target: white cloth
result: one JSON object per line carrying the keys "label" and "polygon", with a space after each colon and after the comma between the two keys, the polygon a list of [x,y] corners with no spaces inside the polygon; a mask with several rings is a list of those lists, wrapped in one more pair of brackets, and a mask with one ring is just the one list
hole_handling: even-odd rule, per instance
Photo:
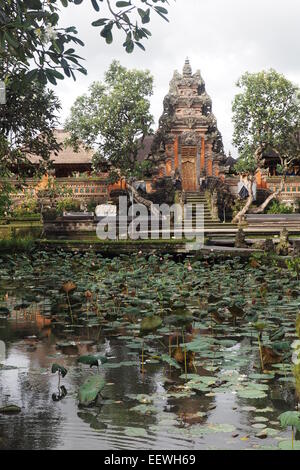
{"label": "white cloth", "polygon": [[[250,183],[251,182],[242,180],[238,183],[238,187],[237,190],[238,194],[239,194],[242,188],[245,187],[250,195]],[[253,198],[254,196],[254,201],[256,201],[257,193],[257,184],[254,182],[252,186]]]}

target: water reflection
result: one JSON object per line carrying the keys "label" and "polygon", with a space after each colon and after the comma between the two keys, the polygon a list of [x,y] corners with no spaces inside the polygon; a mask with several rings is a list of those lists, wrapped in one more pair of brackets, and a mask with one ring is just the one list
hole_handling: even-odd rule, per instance
{"label": "water reflection", "polygon": [[[140,351],[129,347],[126,341],[120,341],[119,336],[127,333],[121,329],[117,332],[107,323],[105,337],[101,326],[83,324],[71,326],[49,312],[54,307],[46,297],[37,303],[26,304],[12,292],[4,295],[11,315],[0,319],[0,364],[0,394],[1,404],[14,403],[23,408],[20,414],[11,416],[0,414],[0,449],[9,449],[189,449],[214,447],[243,448],[248,444],[239,438],[248,435],[251,424],[249,413],[242,410],[243,403],[231,392],[208,396],[195,394],[179,400],[166,395],[175,386],[178,391],[178,376],[182,373],[159,363],[147,364],[147,373],[143,375],[140,370]],[[125,361],[134,361],[135,365],[112,368],[103,367],[100,373],[104,375],[107,383],[103,401],[99,406],[88,409],[78,409],[77,392],[84,379],[96,372],[87,366],[78,365],[76,359],[80,355],[97,353],[112,355],[112,362],[119,364]],[[203,426],[208,423],[232,423],[238,430],[237,437],[221,434],[210,434],[198,437],[189,435],[190,425]],[[156,413],[141,414],[130,409],[140,403],[130,396],[139,394],[153,396]],[[277,384],[271,391],[271,400],[263,400],[263,406],[271,405],[280,410],[284,401],[291,398]],[[56,375],[51,374],[51,366],[55,361],[69,369],[61,384],[67,393],[60,389],[64,396],[58,396]],[[251,342],[247,338],[229,351],[231,355],[240,355],[240,347],[246,347]],[[235,372],[246,376],[249,371],[249,363],[238,367]],[[202,375],[210,375],[200,364],[196,367],[196,372]],[[198,354],[198,362],[203,359]]]}

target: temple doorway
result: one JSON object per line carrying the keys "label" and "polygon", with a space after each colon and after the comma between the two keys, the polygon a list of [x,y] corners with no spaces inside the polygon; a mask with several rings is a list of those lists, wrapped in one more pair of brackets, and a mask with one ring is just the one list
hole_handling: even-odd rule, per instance
{"label": "temple doorway", "polygon": [[196,191],[197,187],[196,176],[196,163],[195,159],[187,159],[182,162],[182,187],[184,191]]}

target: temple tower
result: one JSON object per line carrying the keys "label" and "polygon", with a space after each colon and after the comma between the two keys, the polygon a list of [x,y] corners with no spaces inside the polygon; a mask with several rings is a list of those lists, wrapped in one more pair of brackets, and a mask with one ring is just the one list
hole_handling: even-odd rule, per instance
{"label": "temple tower", "polygon": [[216,119],[212,112],[212,102],[205,88],[205,83],[199,71],[193,74],[190,62],[186,59],[182,73],[175,72],[170,84],[170,90],[164,101],[164,110],[159,122],[159,128],[155,137],[152,152],[157,155],[159,151],[162,156],[160,163],[160,176],[172,176],[176,173],[180,172],[184,191],[198,191],[200,187],[200,178],[206,176],[219,176],[221,166],[226,160],[224,153],[221,135],[217,128]]}

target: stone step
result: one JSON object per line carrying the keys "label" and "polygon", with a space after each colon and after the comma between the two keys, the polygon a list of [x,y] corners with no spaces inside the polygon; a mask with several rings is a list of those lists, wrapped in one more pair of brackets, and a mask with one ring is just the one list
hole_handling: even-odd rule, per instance
{"label": "stone step", "polygon": [[199,204],[203,204],[204,206],[209,207],[208,203],[205,201],[187,201],[186,204],[195,205]]}
{"label": "stone step", "polygon": [[186,201],[200,201],[207,202],[207,199],[206,198],[198,197],[193,197],[189,198],[186,198]]}

